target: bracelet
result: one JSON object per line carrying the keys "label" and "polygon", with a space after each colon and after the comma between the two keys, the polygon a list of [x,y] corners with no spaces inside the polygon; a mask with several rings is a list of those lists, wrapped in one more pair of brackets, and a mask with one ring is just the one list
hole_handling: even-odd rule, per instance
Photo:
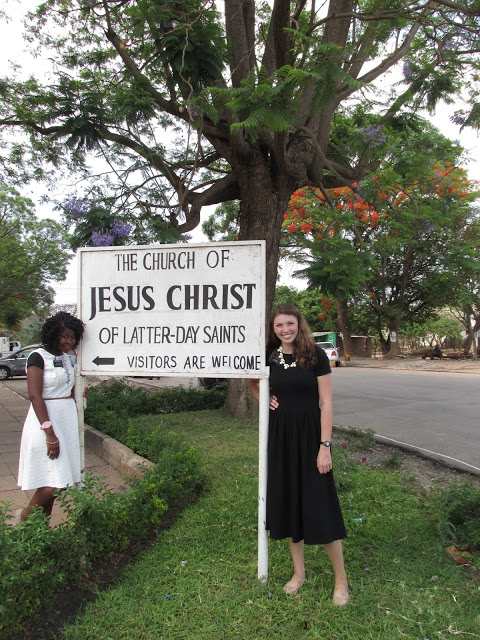
{"label": "bracelet", "polygon": [[47,440],[46,443],[50,445],[54,445],[58,443],[59,442],[58,438],[56,441],[52,442]]}
{"label": "bracelet", "polygon": [[40,427],[41,430],[45,430],[51,427],[52,427],[52,423],[49,421],[45,421]]}

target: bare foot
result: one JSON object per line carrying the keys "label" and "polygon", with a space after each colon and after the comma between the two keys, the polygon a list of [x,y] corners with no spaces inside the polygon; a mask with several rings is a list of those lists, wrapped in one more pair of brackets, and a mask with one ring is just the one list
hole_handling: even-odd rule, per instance
{"label": "bare foot", "polygon": [[295,595],[299,590],[304,583],[305,577],[302,577],[294,575],[290,581],[284,585],[283,590],[288,595]]}
{"label": "bare foot", "polygon": [[336,585],[334,590],[333,597],[333,604],[336,606],[345,606],[348,604],[349,600],[348,584],[340,584]]}

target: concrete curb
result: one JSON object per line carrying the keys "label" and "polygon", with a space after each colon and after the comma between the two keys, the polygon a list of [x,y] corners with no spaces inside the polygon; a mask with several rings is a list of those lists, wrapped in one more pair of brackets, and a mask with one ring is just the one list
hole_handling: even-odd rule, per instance
{"label": "concrete curb", "polygon": [[[452,457],[448,456],[426,449],[405,443],[373,432],[372,436],[378,443],[396,447],[423,458],[429,460],[436,462],[453,469],[475,475],[480,475],[480,468],[474,466]],[[338,425],[333,426],[340,431],[347,431],[352,428]]]}
{"label": "concrete curb", "polygon": [[473,475],[480,475],[480,468],[474,466],[452,457],[437,453],[433,451],[398,441],[378,434],[374,434],[374,439],[380,443],[396,447],[415,454],[420,457],[434,461],[459,471],[467,472]]}
{"label": "concrete curb", "polygon": [[132,478],[141,478],[146,471],[154,467],[154,463],[136,454],[131,450],[111,437],[104,434],[89,425],[85,425],[85,446],[87,447],[106,462],[119,471],[122,476]]}

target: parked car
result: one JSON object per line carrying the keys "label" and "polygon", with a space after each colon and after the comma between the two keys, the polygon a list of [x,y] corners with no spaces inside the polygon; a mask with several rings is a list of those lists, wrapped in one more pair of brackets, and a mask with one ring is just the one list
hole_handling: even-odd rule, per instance
{"label": "parked car", "polygon": [[220,378],[198,378],[198,383],[201,388],[208,389],[217,389],[222,390],[227,388],[228,384],[228,379]]}
{"label": "parked car", "polygon": [[5,357],[0,358],[0,381],[15,376],[26,376],[26,365],[27,359],[31,352],[40,347],[40,344],[37,344],[24,347],[16,351]]}
{"label": "parked car", "polygon": [[340,358],[338,350],[332,342],[322,342],[315,340],[316,344],[322,348],[328,356],[330,362],[334,361],[336,367],[340,366]]}

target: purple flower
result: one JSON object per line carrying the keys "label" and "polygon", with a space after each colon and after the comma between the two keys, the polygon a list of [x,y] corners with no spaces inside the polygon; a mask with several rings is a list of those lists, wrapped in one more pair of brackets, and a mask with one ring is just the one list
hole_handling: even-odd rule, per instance
{"label": "purple flower", "polygon": [[124,238],[129,236],[132,230],[132,226],[130,224],[116,220],[110,229],[110,233],[115,237]]}
{"label": "purple flower", "polygon": [[380,133],[381,125],[370,125],[361,129],[361,130],[371,147],[376,147],[386,142],[386,135]]}
{"label": "purple flower", "polygon": [[64,207],[67,212],[71,215],[76,218],[80,218],[84,217],[89,213],[90,209],[90,204],[74,198],[70,198],[64,202]]}
{"label": "purple flower", "polygon": [[462,114],[463,113],[456,111],[453,116],[450,116],[450,120],[455,124],[461,126],[465,124],[465,119]]}
{"label": "purple flower", "polygon": [[411,61],[407,58],[404,62],[403,67],[403,74],[405,79],[409,80],[411,77],[413,73],[411,65]]}
{"label": "purple flower", "polygon": [[114,240],[114,236],[109,232],[103,233],[96,231],[94,231],[91,237],[92,241],[95,246],[109,246],[113,245]]}
{"label": "purple flower", "polygon": [[379,132],[381,128],[381,125],[370,125],[368,126],[363,128],[362,130],[365,135],[370,139],[373,139]]}

